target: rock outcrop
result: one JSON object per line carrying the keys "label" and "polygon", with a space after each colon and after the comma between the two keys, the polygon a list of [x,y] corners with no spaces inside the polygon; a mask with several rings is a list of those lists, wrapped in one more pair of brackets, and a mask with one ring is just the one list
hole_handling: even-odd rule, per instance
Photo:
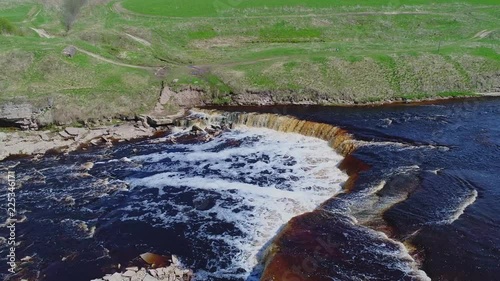
{"label": "rock outcrop", "polygon": [[87,128],[67,128],[58,132],[44,131],[19,131],[11,133],[0,133],[0,141],[3,143],[0,147],[0,161],[11,155],[38,155],[54,149],[63,152],[68,152],[78,149],[81,145],[88,144],[94,145],[105,144],[110,144],[114,141],[124,141],[144,137],[151,137],[158,131],[151,128],[146,128],[129,123],[122,124],[109,127],[105,126],[91,129]]}
{"label": "rock outcrop", "polygon": [[246,91],[244,94],[237,95],[234,99],[234,103],[240,105],[272,105],[276,103],[273,99],[273,96],[271,92]]}
{"label": "rock outcrop", "polygon": [[205,92],[201,89],[193,87],[184,88],[178,91],[174,91],[167,86],[162,89],[159,104],[164,105],[168,103],[174,104],[181,107],[190,107],[201,106],[205,104],[204,99]]}
{"label": "rock outcrop", "polygon": [[163,127],[171,125],[173,125],[173,119],[168,117],[160,117],[150,116],[146,116],[146,119],[149,126],[154,127]]}
{"label": "rock outcrop", "polygon": [[14,127],[19,128],[25,130],[35,130],[42,127],[45,127],[54,123],[53,112],[51,106],[43,108],[35,108],[32,104],[28,103],[17,103],[9,102],[0,106],[0,127]]}
{"label": "rock outcrop", "polygon": [[27,129],[32,125],[32,121],[33,109],[32,105],[27,103],[16,104],[12,103],[8,103],[0,106],[0,126],[5,127],[17,127]]}

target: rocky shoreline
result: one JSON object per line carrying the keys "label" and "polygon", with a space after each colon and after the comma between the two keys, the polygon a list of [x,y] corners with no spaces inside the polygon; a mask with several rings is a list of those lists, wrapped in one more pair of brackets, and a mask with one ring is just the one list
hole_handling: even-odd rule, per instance
{"label": "rocky shoreline", "polygon": [[95,128],[79,128],[69,127],[57,132],[53,131],[18,131],[7,133],[0,132],[0,140],[3,144],[0,148],[0,161],[11,156],[34,155],[40,155],[52,150],[56,150],[60,152],[68,152],[73,151],[88,143],[94,145],[111,143],[114,141],[121,141],[130,140],[136,138],[152,136],[155,132],[151,129],[142,128],[138,128],[130,124],[123,124],[118,126]]}
{"label": "rocky shoreline", "polygon": [[151,137],[166,134],[171,130],[174,120],[180,116],[183,116],[183,111],[174,116],[158,119],[147,116],[142,116],[136,121],[122,121],[109,125],[91,125],[84,127],[60,127],[50,130],[16,130],[0,132],[0,141],[2,145],[0,148],[0,161],[12,156],[27,156],[32,155],[39,156],[51,151],[65,153],[73,151],[85,146],[108,145],[118,142],[129,141],[135,139]]}
{"label": "rocky shoreline", "polygon": [[[206,142],[216,137],[226,130],[230,130],[230,124],[210,125],[204,116],[188,111],[183,110],[178,113],[161,119],[148,116],[141,117],[138,121],[122,121],[114,125],[81,127],[61,127],[57,130],[43,130],[39,131],[31,130],[26,131],[0,132],[0,141],[2,145],[0,149],[0,161],[13,157],[33,156],[40,157],[47,153],[67,153],[91,146],[106,145],[146,138],[153,138],[150,142],[177,143]],[[183,134],[169,134],[179,129],[188,130]],[[168,120],[162,124],[163,120]]]}

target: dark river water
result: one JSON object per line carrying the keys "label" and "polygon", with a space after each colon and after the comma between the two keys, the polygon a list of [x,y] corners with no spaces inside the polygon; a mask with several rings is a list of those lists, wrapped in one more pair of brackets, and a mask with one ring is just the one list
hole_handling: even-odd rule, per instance
{"label": "dark river water", "polygon": [[[206,143],[172,143],[150,139],[104,147],[94,147],[64,155],[47,155],[38,159],[28,158],[0,162],[2,171],[14,171],[19,187],[16,191],[18,220],[16,227],[18,274],[8,275],[8,241],[0,242],[0,278],[7,280],[90,280],[115,271],[117,264],[125,265],[142,253],[176,254],[184,265],[194,269],[198,280],[258,280],[262,271],[259,261],[271,240],[291,218],[321,207],[333,217],[346,218],[346,222],[328,226],[334,236],[339,259],[322,263],[318,272],[328,271],[329,279],[323,276],[313,280],[500,280],[500,99],[468,99],[415,105],[397,105],[377,107],[332,107],[310,106],[250,107],[222,108],[227,111],[255,111],[294,116],[300,119],[335,125],[353,134],[357,148],[351,156],[363,168],[347,191],[343,183],[349,178],[340,165],[343,159],[325,141],[292,133],[279,132],[268,129],[239,126]],[[1,205],[7,206],[6,183],[2,182]],[[8,238],[9,231],[4,225],[0,230],[0,236]],[[6,212],[1,212],[0,221],[7,221]],[[95,164],[90,168],[84,165],[89,162]]]}

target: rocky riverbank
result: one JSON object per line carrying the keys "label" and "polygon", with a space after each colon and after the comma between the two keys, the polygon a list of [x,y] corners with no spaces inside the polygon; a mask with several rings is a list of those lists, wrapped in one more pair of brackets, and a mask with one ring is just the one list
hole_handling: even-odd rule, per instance
{"label": "rocky riverbank", "polygon": [[130,140],[136,138],[153,136],[157,131],[151,128],[140,127],[130,123],[126,123],[113,126],[106,126],[94,128],[76,128],[72,127],[64,128],[59,131],[50,131],[46,130],[40,131],[26,131],[0,132],[0,141],[2,145],[0,148],[0,161],[12,155],[39,155],[51,150],[55,150],[61,152],[69,152],[75,150],[84,145],[91,144],[89,145],[110,144],[113,142]]}
{"label": "rocky riverbank", "polygon": [[[205,116],[182,110],[175,115],[159,118],[148,116],[142,116],[136,121],[125,121],[112,125],[80,127],[60,127],[55,130],[37,130],[0,132],[0,141],[2,145],[0,149],[0,161],[10,157],[28,156],[33,155],[38,158],[48,152],[66,153],[90,146],[105,145],[138,139],[156,137],[151,142],[181,143],[200,142],[206,142],[221,134],[225,130],[229,130],[230,124],[211,125],[208,120],[204,120]],[[169,134],[177,126],[183,129],[190,129],[189,133],[174,135]]]}
{"label": "rocky riverbank", "polygon": [[40,130],[8,130],[0,131],[0,141],[2,145],[0,148],[0,161],[10,156],[19,155],[41,155],[52,150],[63,153],[73,151],[83,146],[91,145],[111,145],[112,143],[119,142],[165,134],[169,132],[173,125],[174,120],[184,115],[186,111],[182,110],[175,115],[167,116],[160,118],[149,116],[139,116],[129,121],[118,121],[114,124],[103,125],[97,124],[89,124],[83,127],[52,127],[51,130],[44,129]]}

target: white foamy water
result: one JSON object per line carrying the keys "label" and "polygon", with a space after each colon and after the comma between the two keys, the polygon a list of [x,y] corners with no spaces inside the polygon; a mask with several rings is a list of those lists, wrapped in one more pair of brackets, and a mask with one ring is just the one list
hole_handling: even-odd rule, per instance
{"label": "white foamy water", "polygon": [[[179,221],[188,224],[201,222],[201,226],[189,233],[183,233],[187,237],[193,235],[210,241],[209,245],[226,245],[231,251],[219,260],[210,261],[208,266],[217,270],[198,272],[198,280],[225,278],[247,278],[259,261],[259,253],[283,225],[295,216],[313,210],[319,205],[339,192],[347,176],[336,167],[343,158],[332,150],[325,141],[296,134],[282,133],[267,129],[243,127],[207,143],[190,145],[175,145],[163,152],[129,158],[133,162],[141,165],[135,169],[147,174],[143,178],[131,177],[127,179],[133,190],[153,188],[160,190],[158,196],[170,198],[159,202],[144,201],[140,204],[131,206],[123,220],[137,220],[150,221],[157,227],[168,228]],[[183,191],[189,191],[196,194],[193,199],[195,208],[185,209],[189,204],[182,200],[177,200],[176,194]],[[226,223],[235,227],[234,231],[211,231],[214,221]],[[171,205],[171,212],[162,211],[161,204]],[[135,210],[141,210],[140,215],[132,215]],[[210,196],[210,203],[206,203],[206,198]],[[220,260],[232,261],[227,263]]]}
{"label": "white foamy water", "polygon": [[383,256],[393,257],[399,261],[386,265],[390,268],[395,268],[400,271],[405,273],[406,276],[411,277],[407,280],[431,281],[431,280],[424,271],[418,268],[417,264],[406,248],[403,243],[391,239],[385,234],[381,232],[370,231],[371,235],[379,239],[388,241],[386,242],[395,246],[393,249],[387,248],[385,244],[373,245],[370,246],[370,250]]}
{"label": "white foamy water", "polygon": [[439,224],[451,224],[460,218],[460,216],[464,214],[466,208],[473,204],[477,199],[478,195],[478,194],[477,190],[471,190],[469,194],[463,198],[461,198],[462,201],[457,203],[456,207],[446,211],[449,215],[447,218],[437,222],[435,223]]}

